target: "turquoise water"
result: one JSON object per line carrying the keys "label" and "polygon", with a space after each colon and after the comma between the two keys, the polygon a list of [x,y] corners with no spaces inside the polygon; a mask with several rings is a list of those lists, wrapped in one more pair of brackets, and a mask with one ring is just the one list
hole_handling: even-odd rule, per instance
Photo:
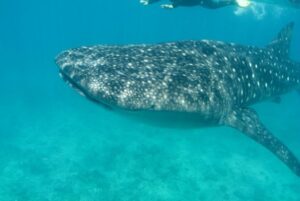
{"label": "turquoise water", "polygon": [[[180,8],[171,11],[159,9],[159,5],[144,7],[135,0],[89,0],[84,2],[79,0],[25,1],[10,1],[0,0],[0,93],[0,201],[7,201],[98,201],[149,200],[154,201],[197,200],[202,201],[275,200],[300,201],[300,180],[281,162],[268,151],[236,130],[224,127],[187,130],[180,130],[155,127],[131,120],[97,106],[79,95],[59,78],[54,58],[62,50],[83,45],[106,44],[148,43],[192,39],[213,39],[260,46],[266,45],[284,25],[293,20],[296,24],[291,57],[300,62],[300,15],[299,11],[276,8],[270,6],[253,8],[242,11],[234,8],[226,8],[215,11],[198,8]],[[300,157],[300,97],[295,93],[291,93],[283,97],[282,103],[278,104],[267,102],[254,106],[266,126]]]}

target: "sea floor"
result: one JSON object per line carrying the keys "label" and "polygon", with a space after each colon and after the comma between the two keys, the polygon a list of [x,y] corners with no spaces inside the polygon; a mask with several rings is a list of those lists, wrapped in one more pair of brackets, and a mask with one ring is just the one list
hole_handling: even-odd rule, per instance
{"label": "sea floor", "polygon": [[[2,115],[0,126],[0,201],[9,201],[127,201],[137,200],[166,201],[213,201],[243,201],[247,200],[300,201],[300,178],[296,177],[292,172],[267,150],[233,129],[224,127],[212,128],[202,128],[191,130],[180,130],[155,127],[121,117],[113,112],[105,110],[78,95],[61,81],[56,87],[51,96],[43,96],[42,88],[31,92],[20,94],[16,92],[2,101],[0,108]],[[299,121],[300,117],[299,98],[295,92],[283,98],[282,104],[266,103],[255,106],[262,120],[270,130],[281,139],[300,157],[300,128]]]}

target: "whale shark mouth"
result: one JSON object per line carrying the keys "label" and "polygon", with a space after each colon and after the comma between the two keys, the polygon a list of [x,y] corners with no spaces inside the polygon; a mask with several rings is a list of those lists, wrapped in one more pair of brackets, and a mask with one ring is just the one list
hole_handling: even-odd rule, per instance
{"label": "whale shark mouth", "polygon": [[89,97],[88,96],[76,82],[75,82],[61,70],[59,72],[59,76],[72,88],[76,90],[79,94],[85,97]]}
{"label": "whale shark mouth", "polygon": [[101,106],[106,109],[110,110],[114,109],[113,108],[106,104],[94,98],[88,93],[84,90],[84,88],[77,83],[65,73],[60,68],[59,73],[59,75],[70,87],[74,89],[81,95],[85,97],[91,101]]}

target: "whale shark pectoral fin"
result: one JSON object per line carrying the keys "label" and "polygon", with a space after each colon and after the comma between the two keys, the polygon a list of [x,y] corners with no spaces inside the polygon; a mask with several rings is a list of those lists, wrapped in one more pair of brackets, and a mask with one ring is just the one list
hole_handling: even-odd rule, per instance
{"label": "whale shark pectoral fin", "polygon": [[300,162],[295,156],[283,143],[264,127],[255,111],[249,108],[240,108],[231,112],[225,119],[223,123],[228,126],[232,127],[242,132],[271,151],[274,154],[292,170],[296,175],[300,177]]}

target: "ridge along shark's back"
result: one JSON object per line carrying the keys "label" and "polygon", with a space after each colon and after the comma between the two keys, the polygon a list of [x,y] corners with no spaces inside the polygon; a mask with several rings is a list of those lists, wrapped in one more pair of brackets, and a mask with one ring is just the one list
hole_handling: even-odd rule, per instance
{"label": "ridge along shark's back", "polygon": [[293,24],[291,23],[282,30],[274,41],[264,49],[252,46],[245,46],[215,41],[187,41],[149,45],[130,45],[116,46],[103,45],[77,48],[66,51],[59,55],[56,61],[60,68],[60,72],[64,78],[88,97],[95,101],[123,111],[136,111],[136,115],[141,113],[159,117],[163,111],[172,115],[162,116],[171,122],[174,117],[182,121],[189,121],[194,118],[177,118],[181,114],[200,118],[195,121],[200,125],[227,125],[239,130],[271,151],[299,176],[300,172],[300,163],[293,153],[265,128],[254,111],[247,106],[260,101],[277,97],[286,92],[299,88],[300,70],[297,64],[288,58],[288,51],[290,43]]}

